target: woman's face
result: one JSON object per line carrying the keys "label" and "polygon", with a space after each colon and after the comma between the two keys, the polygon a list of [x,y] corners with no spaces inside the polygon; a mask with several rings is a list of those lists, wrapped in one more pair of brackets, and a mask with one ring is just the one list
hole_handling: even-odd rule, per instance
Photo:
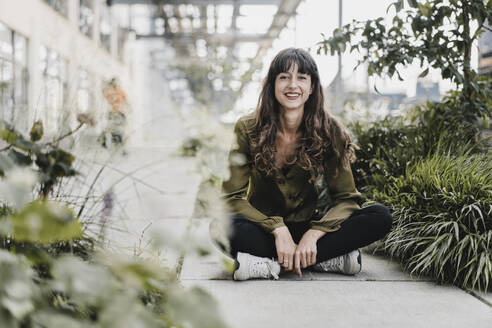
{"label": "woman's face", "polygon": [[298,73],[298,64],[293,64],[289,71],[278,74],[275,80],[275,97],[283,110],[294,110],[303,109],[304,105],[312,91],[311,76],[307,74]]}

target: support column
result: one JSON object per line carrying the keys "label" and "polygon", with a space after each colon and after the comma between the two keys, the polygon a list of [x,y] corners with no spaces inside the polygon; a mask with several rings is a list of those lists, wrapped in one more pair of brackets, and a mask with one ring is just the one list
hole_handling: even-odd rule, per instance
{"label": "support column", "polygon": [[29,75],[28,94],[28,104],[27,125],[29,129],[30,127],[35,120],[42,119],[44,124],[46,124],[45,119],[45,110],[39,102],[40,100],[42,84],[40,66],[40,46],[41,46],[39,29],[37,28],[40,17],[34,16],[31,25],[31,31],[28,43],[28,63],[27,63]]}
{"label": "support column", "polygon": [[[62,113],[63,117],[67,122],[69,126],[66,128],[73,129],[76,127],[76,117],[78,110],[77,92],[79,85],[79,72],[78,67],[79,65],[77,56],[72,56],[68,58],[67,77],[68,82],[67,99],[65,103],[64,112]],[[80,0],[68,0],[68,19],[77,31],[79,31]],[[72,38],[72,49],[76,49],[77,47],[76,39]]]}
{"label": "support column", "polygon": [[80,0],[67,0],[67,4],[68,16],[67,14],[68,19],[77,29],[78,31],[79,19]]}
{"label": "support column", "polygon": [[100,45],[100,20],[101,4],[101,0],[93,0],[92,4],[94,13],[94,20],[92,32],[92,38],[97,45]]}
{"label": "support column", "polygon": [[113,7],[110,7],[111,30],[110,39],[110,53],[113,59],[119,60],[118,53],[118,51],[121,51],[121,49],[118,49],[118,40],[119,34],[117,21],[114,14]]}

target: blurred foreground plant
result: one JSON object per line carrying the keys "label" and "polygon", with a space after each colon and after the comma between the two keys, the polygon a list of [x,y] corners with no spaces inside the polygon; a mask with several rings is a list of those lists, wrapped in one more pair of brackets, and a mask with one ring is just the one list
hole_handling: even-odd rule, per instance
{"label": "blurred foreground plant", "polygon": [[[55,186],[74,178],[77,173],[72,166],[75,156],[59,148],[58,144],[63,138],[75,132],[88,120],[83,119],[78,128],[51,142],[40,143],[44,131],[41,122],[34,123],[29,141],[5,122],[0,122],[0,138],[6,145],[0,151],[0,167],[3,178],[0,182],[0,322],[2,327],[157,327],[225,327],[217,312],[217,306],[213,299],[199,287],[185,290],[179,285],[175,273],[152,262],[111,254],[104,250],[96,251],[97,240],[85,233],[84,226],[90,223],[79,220],[83,207],[91,196],[92,186],[80,207],[70,208],[72,204],[50,200]],[[101,199],[105,206],[111,206],[111,199]]]}
{"label": "blurred foreground plant", "polygon": [[[229,223],[226,207],[221,195],[221,182],[229,178],[229,173],[227,157],[231,143],[236,141],[231,127],[223,123],[218,122],[205,110],[201,110],[197,108],[192,118],[188,120],[190,125],[188,138],[181,147],[180,154],[186,156],[194,156],[197,160],[198,169],[202,178],[196,199],[193,216],[200,218],[207,218],[212,219],[210,227],[210,232],[213,236],[213,240],[218,240],[228,248],[228,240],[226,237],[228,233]],[[232,272],[232,266],[228,259],[223,258],[226,272]],[[245,159],[237,158],[238,162]]]}

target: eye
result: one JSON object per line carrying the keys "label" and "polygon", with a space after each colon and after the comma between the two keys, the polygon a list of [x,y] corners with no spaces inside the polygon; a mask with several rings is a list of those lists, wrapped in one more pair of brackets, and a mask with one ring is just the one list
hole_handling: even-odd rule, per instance
{"label": "eye", "polygon": [[280,74],[279,79],[286,79],[289,77],[286,75],[281,75]]}
{"label": "eye", "polygon": [[300,79],[306,80],[307,79],[307,75],[301,75],[297,77]]}

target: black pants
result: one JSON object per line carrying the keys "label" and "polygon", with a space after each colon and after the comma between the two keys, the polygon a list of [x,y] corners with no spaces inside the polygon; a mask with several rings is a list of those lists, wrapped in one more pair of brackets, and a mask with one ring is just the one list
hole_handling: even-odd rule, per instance
{"label": "black pants", "polygon": [[[341,224],[341,228],[334,232],[329,232],[317,241],[317,263],[323,261],[348,253],[353,250],[363,247],[382,238],[391,230],[392,220],[389,210],[384,205],[372,205],[356,211],[346,220]],[[231,255],[235,258],[238,252],[247,253],[262,257],[277,258],[274,236],[267,232],[254,222],[248,220],[241,215],[237,214],[231,217],[231,232],[230,237]],[[295,243],[299,242],[303,235],[310,227],[308,222],[300,222],[292,223],[286,222]]]}

